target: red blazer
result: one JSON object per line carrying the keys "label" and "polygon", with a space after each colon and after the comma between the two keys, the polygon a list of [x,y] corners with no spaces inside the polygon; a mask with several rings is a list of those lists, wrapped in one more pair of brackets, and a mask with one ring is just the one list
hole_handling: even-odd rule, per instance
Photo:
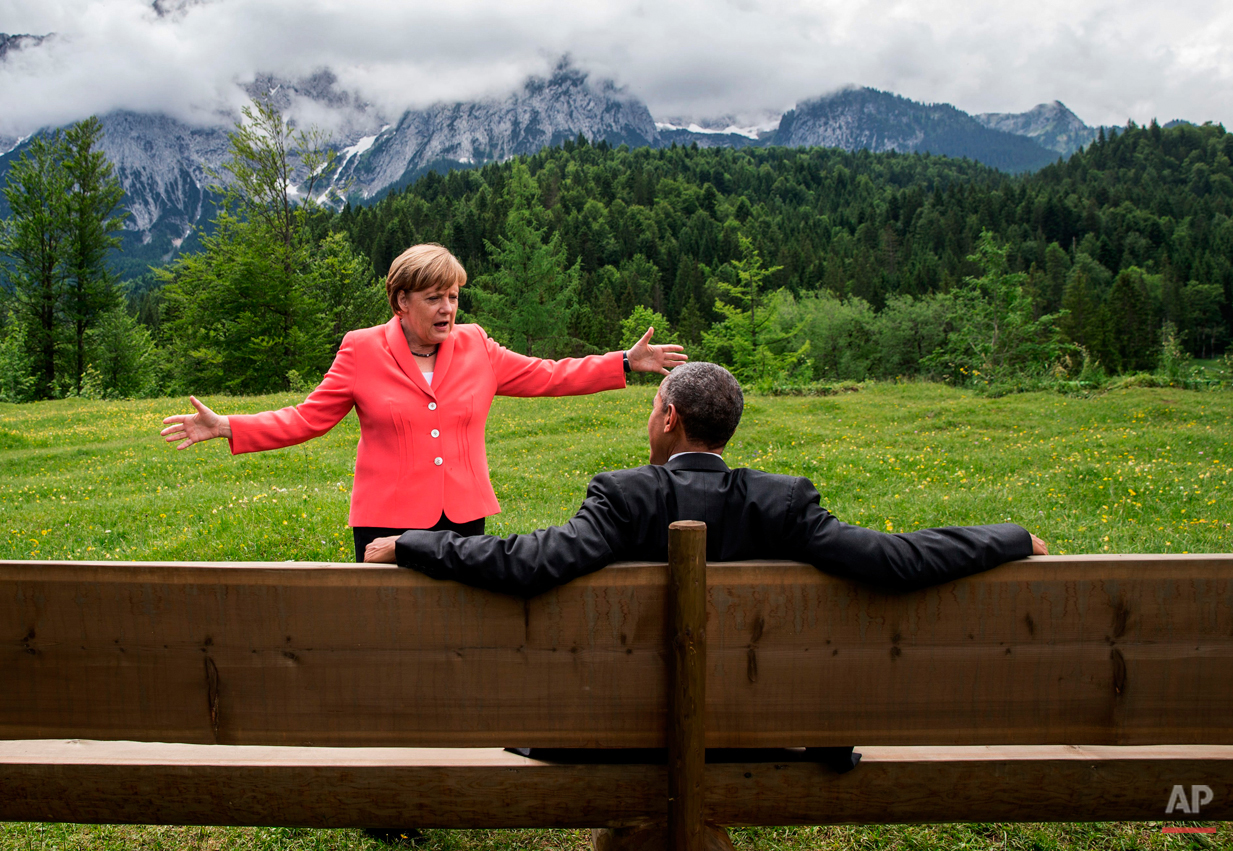
{"label": "red blazer", "polygon": [[412,356],[396,316],[385,325],[349,332],[324,380],[300,405],[253,415],[230,415],[232,454],[292,446],[327,432],[354,407],[361,425],[349,525],[423,529],[433,526],[443,514],[459,524],[500,512],[489,478],[485,445],[485,424],[494,396],[558,396],[587,394],[626,386],[621,352],[555,361],[517,355],[495,342],[476,324],[457,324],[438,352],[431,386],[426,382]]}

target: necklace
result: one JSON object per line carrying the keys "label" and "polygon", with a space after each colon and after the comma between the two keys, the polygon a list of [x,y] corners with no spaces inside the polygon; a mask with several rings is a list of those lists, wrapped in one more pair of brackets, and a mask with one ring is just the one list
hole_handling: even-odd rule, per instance
{"label": "necklace", "polygon": [[424,354],[416,352],[413,350],[411,350],[411,355],[422,358],[430,358],[436,355],[439,349],[439,344],[437,344],[432,352]]}

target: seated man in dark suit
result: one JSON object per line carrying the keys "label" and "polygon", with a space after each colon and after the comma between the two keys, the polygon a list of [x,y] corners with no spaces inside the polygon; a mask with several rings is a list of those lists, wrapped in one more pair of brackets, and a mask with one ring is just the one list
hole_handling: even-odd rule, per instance
{"label": "seated man in dark suit", "polygon": [[843,523],[820,506],[820,495],[808,479],[743,468],[730,469],[720,456],[739,424],[744,400],[738,381],[726,370],[712,363],[693,362],[678,367],[662,380],[648,423],[650,465],[598,474],[591,480],[584,503],[568,523],[522,535],[462,537],[452,532],[411,531],[374,541],[366,549],[367,562],[395,562],[440,579],[450,579],[489,590],[530,597],[621,560],[667,561],[669,523],[680,519],[707,522],[707,560],[785,559],[808,563],[835,575],[861,581],[885,591],[905,591],[956,579],[1034,554],[1047,554],[1044,543],[1016,524],[928,529],[910,533],[890,534]]}

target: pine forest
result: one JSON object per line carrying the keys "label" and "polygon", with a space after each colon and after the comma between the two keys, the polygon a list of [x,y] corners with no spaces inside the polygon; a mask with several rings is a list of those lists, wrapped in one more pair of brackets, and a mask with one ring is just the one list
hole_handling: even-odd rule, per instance
{"label": "pine forest", "polygon": [[[235,131],[221,211],[197,242],[201,249],[122,284],[75,267],[69,250],[61,267],[41,276],[20,252],[20,211],[35,215],[18,177],[74,181],[35,161],[13,167],[5,191],[14,212],[4,227],[5,274],[0,306],[0,398],[11,401],[81,394],[112,398],[187,392],[259,393],[310,388],[328,367],[343,333],[388,319],[382,276],[394,257],[413,243],[441,242],[468,270],[460,320],[478,322],[510,349],[539,356],[579,355],[627,347],[651,324],[657,342],[680,341],[694,357],[723,362],[751,387],[770,392],[815,392],[837,382],[926,378],[998,393],[1047,387],[1080,392],[1122,378],[1182,384],[1229,383],[1233,297],[1233,136],[1217,125],[1128,126],[1033,174],[1011,176],[965,159],[821,148],[617,148],[581,139],[501,163],[426,175],[372,203],[290,204],[276,174],[329,174],[317,137],[294,130],[272,107],[259,105]],[[116,215],[108,207],[90,239],[106,248]],[[85,156],[59,141],[65,164]],[[73,244],[70,210],[59,238]]]}

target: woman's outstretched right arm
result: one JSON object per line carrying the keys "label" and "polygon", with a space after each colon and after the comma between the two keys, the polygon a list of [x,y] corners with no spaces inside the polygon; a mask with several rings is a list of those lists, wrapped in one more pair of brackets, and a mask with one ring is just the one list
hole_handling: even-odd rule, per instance
{"label": "woman's outstretched right arm", "polygon": [[177,450],[183,450],[196,443],[218,437],[231,438],[232,433],[228,417],[219,415],[191,395],[189,400],[197,412],[193,414],[185,414],[169,416],[162,421],[168,427],[159,432],[169,443],[178,441]]}
{"label": "woman's outstretched right arm", "polygon": [[298,444],[327,432],[351,410],[355,402],[353,393],[355,358],[353,335],[358,332],[351,332],[345,337],[332,365],[320,384],[303,403],[279,410],[250,415],[219,416],[193,397],[189,397],[198,413],[167,417],[163,422],[169,425],[161,433],[168,442],[180,441],[176,449],[183,449],[196,443],[216,437],[227,437],[233,454],[273,449]]}

